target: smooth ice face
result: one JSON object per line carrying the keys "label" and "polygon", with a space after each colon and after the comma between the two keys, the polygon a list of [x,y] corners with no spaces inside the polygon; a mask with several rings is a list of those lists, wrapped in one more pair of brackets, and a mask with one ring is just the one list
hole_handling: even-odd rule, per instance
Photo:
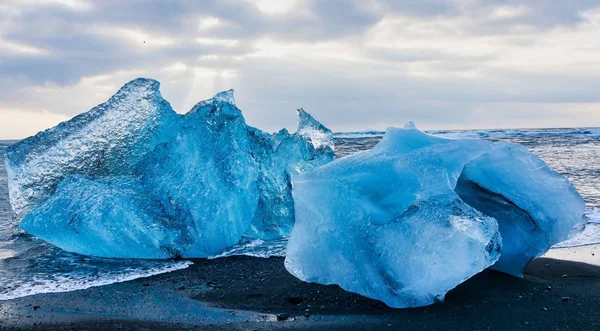
{"label": "smooth ice face", "polygon": [[175,242],[186,239],[177,237],[177,232],[169,231],[170,221],[157,214],[158,207],[147,203],[145,195],[139,193],[145,190],[140,183],[128,177],[115,177],[94,180],[85,176],[75,175],[67,178],[60,183],[55,193],[47,201],[36,208],[23,219],[20,225],[22,229],[58,246],[67,251],[88,255],[119,258],[135,257],[152,259],[167,258],[174,256],[169,250]]}
{"label": "smooth ice face", "polygon": [[524,146],[497,143],[498,148],[493,152],[484,154],[467,164],[457,186],[456,190],[463,200],[486,215],[497,219],[503,239],[502,257],[492,268],[517,276],[521,276],[524,268],[532,259],[541,256],[552,246],[572,237],[583,230],[586,220],[584,216],[585,210],[585,203],[571,183],[565,178],[549,169],[545,163],[537,156],[528,152]]}
{"label": "smooth ice face", "polygon": [[125,175],[131,173],[132,166],[136,163],[157,144],[164,140],[165,132],[169,132],[168,125],[176,115],[167,101],[162,98],[157,81],[140,78],[127,83],[108,101],[55,127],[12,145],[6,151],[6,158],[11,205],[17,217],[22,218],[33,208],[53,194],[58,184],[69,174],[82,174],[94,177],[112,174]]}
{"label": "smooth ice face", "polygon": [[288,234],[293,225],[294,216],[290,176],[333,160],[333,151],[328,147],[314,149],[312,140],[284,131],[271,135],[246,125],[240,110],[234,104],[233,90],[218,93],[214,98],[200,102],[186,115],[177,115],[160,95],[156,80],[138,79],[127,84],[107,102],[52,129],[9,147],[6,152],[12,203],[19,207],[22,229],[61,248],[76,253],[106,257],[133,258],[207,257],[239,242],[241,237],[277,238]]}
{"label": "smooth ice face", "polygon": [[[501,270],[509,272],[524,267],[522,260],[514,257],[540,251],[540,247],[550,247],[548,238],[563,238],[583,222],[581,200],[570,184],[541,164],[524,149],[514,145],[493,143],[480,140],[453,140],[430,136],[408,125],[406,129],[389,129],[382,141],[371,150],[340,159],[308,173],[293,178],[296,222],[289,241],[285,266],[289,272],[304,281],[338,285],[347,290],[380,300],[393,307],[410,307],[426,305],[443,299],[445,293],[470,277],[498,261],[502,244],[500,233],[506,232],[507,242],[529,240],[523,245],[508,244],[511,250],[505,263],[497,266]],[[532,194],[542,190],[555,197],[575,193],[561,212],[570,217],[566,220],[547,217],[566,224],[532,228],[523,211],[512,208],[515,204],[524,206],[528,203],[538,206],[553,202],[553,198],[530,199]],[[467,178],[499,192],[477,204],[463,196],[481,197],[481,189],[464,184]],[[507,175],[509,169],[520,168],[529,174],[500,183],[493,180]],[[499,223],[494,217],[507,214],[513,223]],[[484,177],[469,168],[487,166]],[[537,161],[525,168],[518,163],[528,159]],[[509,238],[514,232],[520,232],[521,238]],[[534,190],[520,195],[509,193]],[[507,202],[518,197],[524,201]],[[487,162],[490,157],[496,162]]]}

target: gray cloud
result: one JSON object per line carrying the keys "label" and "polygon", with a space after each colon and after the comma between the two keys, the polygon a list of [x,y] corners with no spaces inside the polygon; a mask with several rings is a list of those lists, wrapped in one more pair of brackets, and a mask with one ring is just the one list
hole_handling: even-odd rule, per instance
{"label": "gray cloud", "polygon": [[[372,0],[291,1],[295,6],[271,12],[249,0],[205,1],[116,0],[98,1],[73,1],[75,7],[56,1],[7,0],[0,8],[0,122],[3,110],[34,112],[42,110],[72,116],[105,99],[127,80],[142,75],[161,79],[163,92],[179,111],[185,111],[197,101],[221,89],[236,87],[238,100],[251,124],[270,130],[293,125],[295,108],[303,106],[337,130],[380,129],[413,119],[430,127],[521,126],[524,112],[529,126],[536,126],[535,117],[542,113],[559,117],[577,107],[576,125],[600,125],[600,112],[592,111],[600,99],[594,88],[600,83],[600,46],[594,40],[600,25],[600,5],[594,0],[576,0],[567,2],[499,0],[488,1],[444,0],[410,1]],[[499,108],[510,104],[511,109]]]}

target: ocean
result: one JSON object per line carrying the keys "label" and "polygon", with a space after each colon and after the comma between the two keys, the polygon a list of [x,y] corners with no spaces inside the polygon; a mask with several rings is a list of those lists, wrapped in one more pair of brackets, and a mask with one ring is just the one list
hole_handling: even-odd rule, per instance
{"label": "ocean", "polygon": [[[4,148],[14,142],[8,141],[0,141],[0,301],[40,293],[69,291],[124,281],[185,268],[192,263],[188,261],[177,261],[95,258],[68,253],[26,234],[19,230],[11,212],[8,194],[6,171],[4,163]],[[489,130],[443,131],[431,131],[430,134],[452,138],[473,138],[518,143],[523,145],[546,161],[550,168],[564,175],[576,186],[586,203],[589,222],[585,231],[575,238],[554,246],[557,248],[579,246],[600,243],[600,128],[561,128],[555,129]],[[339,133],[335,135],[336,154],[341,157],[372,148],[383,137],[383,132],[372,132]],[[216,258],[234,255],[248,255],[261,257],[285,255],[286,239],[267,242],[257,240],[247,240],[211,258]]]}

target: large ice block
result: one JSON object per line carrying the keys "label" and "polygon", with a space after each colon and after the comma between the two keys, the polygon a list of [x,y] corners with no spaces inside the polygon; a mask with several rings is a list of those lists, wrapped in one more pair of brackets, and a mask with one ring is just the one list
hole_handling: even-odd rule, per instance
{"label": "large ice block", "polygon": [[172,227],[187,239],[173,246],[183,257],[205,257],[237,243],[249,227],[255,213],[259,194],[257,182],[258,164],[251,154],[251,143],[248,137],[247,127],[240,110],[232,102],[233,98],[222,98],[220,93],[214,98],[207,101],[202,101],[180,119],[173,136],[168,142],[158,145],[152,153],[138,165],[140,175],[148,193],[148,198],[158,203],[163,214],[172,221]]}
{"label": "large ice block", "polygon": [[[393,307],[410,307],[426,305],[443,299],[446,292],[475,274],[501,260],[496,268],[517,275],[529,260],[520,257],[539,255],[557,241],[561,240],[580,229],[583,223],[583,202],[571,185],[559,175],[548,169],[543,162],[519,146],[476,140],[454,140],[430,136],[418,130],[412,124],[403,129],[388,129],[382,141],[371,150],[337,160],[311,172],[293,177],[296,222],[289,241],[285,266],[289,272],[304,281],[338,285],[347,290],[380,300]],[[551,207],[556,198],[567,195],[563,207]],[[501,257],[502,240],[509,249]],[[518,169],[524,173],[505,179]],[[472,203],[483,195],[487,199]]]}
{"label": "large ice block", "polygon": [[494,217],[498,221],[504,244],[500,260],[492,268],[517,276],[521,276],[524,268],[531,260],[544,254],[551,246],[568,239],[582,231],[587,221],[585,217],[585,203],[571,183],[563,176],[549,169],[541,159],[528,151],[524,146],[514,144],[496,143],[494,150],[484,154],[468,163],[461,175],[456,190],[459,195],[464,201],[488,216]]}
{"label": "large ice block", "polygon": [[113,177],[95,180],[81,175],[72,175],[61,181],[55,193],[49,199],[26,215],[20,225],[22,229],[60,247],[65,250],[81,254],[117,258],[126,258],[133,257],[154,259],[180,256],[172,250],[174,244],[186,240],[185,234],[171,229],[171,222],[159,213],[160,209],[157,204],[147,200],[142,184],[129,177]]}
{"label": "large ice block", "polygon": [[271,135],[248,126],[236,105],[232,90],[221,92],[211,99],[200,102],[185,115],[177,115],[160,95],[158,82],[147,79],[137,79],[127,84],[107,102],[54,128],[22,141],[6,149],[11,199],[22,229],[68,251],[89,255],[130,258],[207,257],[239,242],[243,235],[261,238],[276,238],[288,234],[293,224],[294,216],[290,176],[333,160],[333,150],[329,147],[314,148],[312,140],[297,133],[290,134],[286,131]]}
{"label": "large ice block", "polygon": [[134,165],[160,142],[165,140],[165,133],[169,131],[169,125],[176,116],[169,103],[163,99],[159,91],[159,83],[153,80],[140,78],[127,83],[108,101],[70,120],[10,146],[6,151],[6,158],[11,205],[18,219],[24,217],[31,209],[51,196],[60,182],[69,174],[82,174],[94,177],[131,174]]}

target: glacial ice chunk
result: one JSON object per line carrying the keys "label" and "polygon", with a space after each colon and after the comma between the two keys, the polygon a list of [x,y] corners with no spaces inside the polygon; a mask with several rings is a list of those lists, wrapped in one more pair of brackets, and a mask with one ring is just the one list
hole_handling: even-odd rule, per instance
{"label": "glacial ice chunk", "polygon": [[143,185],[130,178],[114,176],[106,179],[93,179],[80,175],[72,175],[61,181],[55,193],[49,199],[26,215],[20,225],[22,229],[58,246],[67,251],[87,255],[118,258],[134,257],[156,259],[173,257],[169,249],[178,239],[175,231],[169,231],[169,221],[156,213],[159,209],[145,201],[146,197],[139,193],[144,191]]}
{"label": "glacial ice chunk", "polygon": [[291,176],[309,171],[332,161],[335,157],[333,150],[328,146],[314,147],[312,141],[296,133],[290,134],[285,128],[273,135],[264,133],[259,130],[253,129],[250,133],[251,144],[254,158],[258,161],[259,172],[258,179],[259,195],[258,206],[250,229],[246,236],[266,240],[271,240],[288,236],[292,230],[295,220],[294,204],[292,194]]}
{"label": "glacial ice chunk", "polygon": [[333,132],[317,121],[308,113],[302,108],[297,110],[299,118],[297,130],[297,133],[311,141],[315,149],[322,147],[328,147],[334,150],[333,136]]}
{"label": "glacial ice chunk", "polygon": [[517,276],[521,276],[524,268],[531,260],[544,254],[551,246],[568,239],[582,231],[586,222],[585,213],[585,203],[571,183],[563,176],[550,170],[540,158],[528,152],[524,146],[497,143],[497,150],[484,154],[468,163],[463,171],[456,190],[463,200],[483,213],[497,219],[503,239],[503,246],[501,258],[492,268]]}
{"label": "glacial ice chunk", "polygon": [[213,255],[239,242],[243,235],[249,238],[278,238],[288,234],[293,226],[294,214],[291,192],[291,176],[333,160],[333,151],[328,147],[315,149],[310,139],[284,131],[271,135],[246,125],[240,110],[236,107],[232,90],[219,93],[214,98],[200,102],[184,115],[176,114],[160,95],[158,82],[147,79],[137,79],[127,84],[107,102],[54,128],[13,145],[6,150],[11,202],[17,208],[21,229],[68,251],[87,255],[127,258],[205,257]]}
{"label": "glacial ice chunk", "polygon": [[259,192],[257,184],[258,164],[251,154],[251,147],[245,122],[240,110],[227,99],[220,98],[218,94],[215,98],[201,102],[180,118],[173,137],[167,142],[159,145],[138,166],[138,171],[147,191],[148,198],[157,203],[163,215],[172,220],[172,229],[178,233],[179,242],[173,243],[171,251],[177,250],[182,257],[204,257],[236,244],[247,230],[256,211]]}
{"label": "glacial ice chunk", "polygon": [[[426,305],[442,299],[448,291],[475,274],[501,260],[495,267],[502,271],[517,274],[530,259],[521,256],[537,256],[550,247],[554,241],[569,236],[583,225],[583,202],[571,185],[559,175],[548,169],[541,160],[516,145],[475,140],[455,140],[430,136],[407,124],[406,129],[389,129],[380,143],[370,150],[339,159],[308,173],[293,177],[296,222],[288,244],[285,265],[290,273],[304,281],[338,285],[347,290],[380,300],[392,307],[410,307]],[[547,206],[563,195],[569,195],[563,207]],[[504,178],[517,169],[524,172],[513,178]],[[476,203],[470,197],[480,197],[489,190],[485,199]],[[505,259],[502,251],[503,243],[508,249]],[[477,186],[464,185],[467,179]],[[537,221],[535,227],[529,217]]]}
{"label": "glacial ice chunk", "polygon": [[165,139],[165,135],[169,130],[169,124],[176,116],[169,103],[161,97],[158,81],[140,78],[127,83],[108,101],[70,120],[10,146],[6,151],[6,158],[10,199],[13,210],[18,219],[24,217],[29,211],[52,195],[61,181],[70,174],[80,174],[94,177],[109,175],[130,175],[133,167],[144,155]]}

